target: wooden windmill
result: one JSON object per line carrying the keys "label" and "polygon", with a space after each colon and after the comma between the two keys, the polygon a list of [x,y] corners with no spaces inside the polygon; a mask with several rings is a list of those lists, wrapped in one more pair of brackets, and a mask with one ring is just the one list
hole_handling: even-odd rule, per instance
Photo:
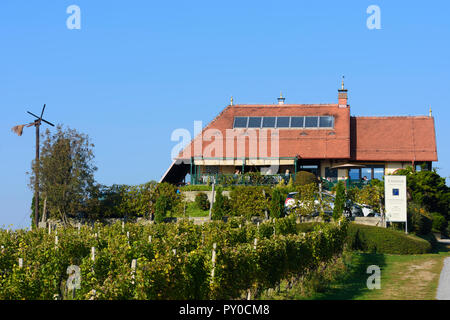
{"label": "wooden windmill", "polygon": [[46,105],[44,103],[41,113],[40,117],[28,111],[27,112],[31,115],[36,118],[33,122],[27,124],[14,126],[12,129],[13,132],[20,136],[22,135],[24,127],[28,127],[35,126],[36,132],[36,144],[35,171],[35,206],[34,223],[37,229],[38,226],[39,214],[39,166],[40,142],[40,125],[44,122],[51,126],[55,126],[52,123],[42,118],[43,116]]}

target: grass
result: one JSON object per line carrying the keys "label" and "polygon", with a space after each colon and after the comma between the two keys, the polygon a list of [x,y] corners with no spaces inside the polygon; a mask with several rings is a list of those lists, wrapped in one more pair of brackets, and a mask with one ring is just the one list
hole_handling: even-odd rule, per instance
{"label": "grass", "polygon": [[[196,206],[195,202],[189,202],[187,203],[186,204],[186,217],[205,217],[209,216],[209,210],[202,210]],[[180,217],[182,217],[182,215],[177,215]]]}
{"label": "grass", "polygon": [[[434,300],[444,259],[450,256],[450,246],[439,245],[439,249],[437,253],[414,255],[403,255],[381,254],[349,252],[338,261],[331,264],[318,275],[311,276],[289,290],[282,290],[269,296],[261,297],[266,299],[313,300]],[[367,279],[371,274],[366,273],[369,265],[378,265],[381,270],[381,289],[369,290],[366,285]]]}

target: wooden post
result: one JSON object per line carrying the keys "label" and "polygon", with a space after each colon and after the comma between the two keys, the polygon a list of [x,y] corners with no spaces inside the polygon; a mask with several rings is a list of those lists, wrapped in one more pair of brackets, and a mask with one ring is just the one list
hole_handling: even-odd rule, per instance
{"label": "wooden post", "polygon": [[213,181],[212,188],[212,193],[210,205],[209,214],[209,218],[211,221],[212,217],[212,209],[214,201],[215,185],[215,184]]}
{"label": "wooden post", "polygon": [[39,128],[40,126],[40,120],[36,120],[35,122],[36,134],[36,148],[35,169],[35,205],[34,224],[36,228],[38,228],[39,214],[39,160],[40,156],[39,152],[40,146],[40,140],[39,142],[40,136]]}
{"label": "wooden post", "polygon": [[59,240],[57,235],[56,237],[55,235],[55,247],[57,250],[58,246],[58,240]]}
{"label": "wooden post", "polygon": [[217,247],[216,243],[213,244],[212,257],[212,265],[213,265],[211,273],[211,283],[213,282],[214,278],[215,270],[216,254],[216,247]]}
{"label": "wooden post", "polygon": [[94,263],[95,261],[95,247],[91,247],[91,259]]}
{"label": "wooden post", "polygon": [[135,282],[134,279],[135,281],[135,276],[136,268],[137,260],[135,259],[133,259],[131,264],[132,274],[132,282],[133,286]]}

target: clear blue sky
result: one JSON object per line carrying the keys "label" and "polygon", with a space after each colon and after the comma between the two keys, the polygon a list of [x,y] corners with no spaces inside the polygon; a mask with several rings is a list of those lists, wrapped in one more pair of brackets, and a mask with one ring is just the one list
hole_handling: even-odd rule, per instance
{"label": "clear blue sky", "polygon": [[[12,126],[33,120],[25,111],[38,113],[43,104],[47,104],[46,117],[51,121],[69,126],[89,135],[96,146],[97,181],[104,184],[137,184],[159,179],[170,164],[170,152],[175,143],[170,140],[171,132],[178,127],[193,130],[193,120],[210,121],[226,106],[232,94],[236,103],[274,103],[281,90],[285,94],[287,103],[335,103],[341,75],[345,75],[352,115],[426,115],[431,105],[435,119],[439,162],[435,163],[441,175],[450,177],[450,107],[450,1],[440,1],[260,1],[90,1],[86,0],[58,1],[1,0],[0,5],[0,225],[29,226],[31,191],[27,186],[31,160],[34,156],[34,128],[26,129],[22,138],[10,132]],[[69,30],[66,26],[66,8],[74,3],[81,8],[81,30]],[[381,30],[369,30],[366,25],[368,5],[377,4],[381,10]]]}

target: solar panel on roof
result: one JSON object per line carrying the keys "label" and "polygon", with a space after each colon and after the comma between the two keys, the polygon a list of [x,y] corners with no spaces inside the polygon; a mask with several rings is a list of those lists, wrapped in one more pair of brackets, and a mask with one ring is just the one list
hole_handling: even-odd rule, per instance
{"label": "solar panel on roof", "polygon": [[317,127],[318,125],[318,118],[317,116],[311,117],[313,116],[308,116],[306,117],[305,118],[305,127]]}
{"label": "solar panel on roof", "polygon": [[261,126],[261,122],[262,118],[260,117],[249,117],[248,128],[260,128]]}
{"label": "solar panel on roof", "polygon": [[276,118],[277,117],[264,117],[262,127],[265,128],[275,128]]}
{"label": "solar panel on roof", "polygon": [[290,118],[291,117],[277,117],[277,128],[289,128]]}
{"label": "solar panel on roof", "polygon": [[291,117],[291,123],[290,127],[293,128],[302,128],[304,124],[304,117]]}
{"label": "solar panel on roof", "polygon": [[245,128],[247,127],[247,123],[248,117],[235,117],[234,120],[234,128]]}

